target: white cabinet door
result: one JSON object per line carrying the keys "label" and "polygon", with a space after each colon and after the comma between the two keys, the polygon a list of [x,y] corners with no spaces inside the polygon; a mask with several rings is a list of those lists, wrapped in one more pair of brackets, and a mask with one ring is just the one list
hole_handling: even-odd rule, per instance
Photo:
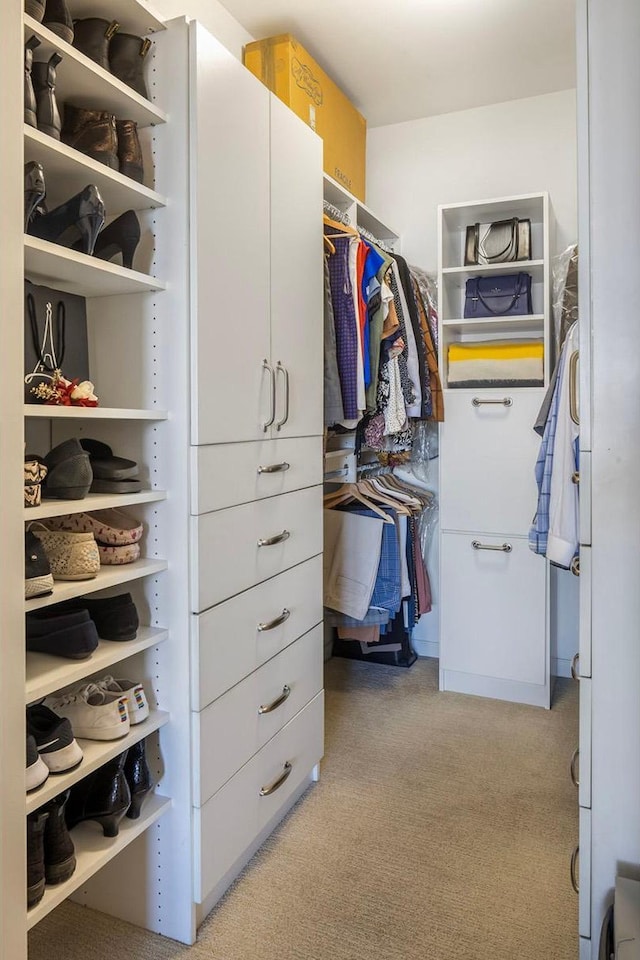
{"label": "white cabinet door", "polygon": [[322,147],[321,139],[277,98],[271,94],[271,356],[277,379],[277,408],[273,436],[297,437],[323,434],[323,356]]}
{"label": "white cabinet door", "polygon": [[442,427],[440,450],[442,485],[440,498],[442,530],[482,531],[488,533],[507,532],[526,537],[536,509],[537,495],[534,470],[541,439],[532,429],[544,396],[544,389],[505,389],[447,392],[445,402],[446,420]]}
{"label": "white cabinet door", "polygon": [[[531,552],[525,539],[468,534],[445,533],[442,538],[441,581],[442,603],[441,669],[521,685],[533,685],[543,691],[548,687],[549,669],[547,644],[546,589],[546,566],[542,559]],[[524,702],[536,702],[536,697],[527,698],[523,689]],[[505,685],[504,699],[517,699],[505,693],[510,688]],[[499,684],[494,693],[486,695],[501,696]]]}
{"label": "white cabinet door", "polygon": [[190,24],[190,133],[191,202],[192,422],[191,440],[193,444],[259,439],[265,435],[260,424],[269,417],[270,375],[262,363],[270,357],[269,292],[269,92],[246,68],[196,22]]}

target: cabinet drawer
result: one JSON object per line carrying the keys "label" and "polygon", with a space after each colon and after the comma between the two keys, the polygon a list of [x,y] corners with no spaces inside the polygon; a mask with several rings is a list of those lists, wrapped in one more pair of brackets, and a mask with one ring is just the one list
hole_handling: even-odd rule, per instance
{"label": "cabinet drawer", "polygon": [[[200,809],[194,809],[195,876],[194,883],[196,900],[201,903],[230,869],[246,849],[309,775],[323,755],[323,710],[324,696],[321,692]],[[290,764],[290,773],[282,783],[266,795],[261,795],[261,790],[274,786],[287,770],[284,764]]]}
{"label": "cabinet drawer", "polygon": [[191,592],[192,612],[200,612],[322,552],[322,487],[318,486],[191,518],[191,540],[192,562]]}
{"label": "cabinet drawer", "polygon": [[580,807],[579,816],[579,851],[577,875],[579,886],[579,936],[587,938],[591,937],[591,810]]}
{"label": "cabinet drawer", "polygon": [[201,712],[192,714],[195,756],[200,758],[194,770],[194,803],[200,807],[322,689],[323,657],[323,626],[319,624]]}
{"label": "cabinet drawer", "polygon": [[[510,537],[445,533],[442,537],[441,583],[442,609],[441,668],[448,670],[532,684],[545,684],[547,679],[546,596],[546,561],[529,551],[527,540]],[[512,548],[509,552],[484,547],[499,547],[506,544]]]}
{"label": "cabinet drawer", "polygon": [[[446,420],[441,429],[440,458],[442,482],[440,495],[441,529],[492,532],[506,531],[514,535],[527,536],[536,508],[537,494],[534,471],[541,438],[532,429],[544,396],[544,389],[499,389],[493,390],[447,391],[445,403]],[[512,405],[490,404],[473,405],[474,398],[481,400],[509,398]]]}
{"label": "cabinet drawer", "polygon": [[[322,557],[317,556],[201,614],[192,616],[193,667],[192,672],[192,708],[198,712],[322,620]],[[290,615],[283,620],[286,611]]]}
{"label": "cabinet drawer", "polygon": [[191,447],[191,514],[197,515],[265,498],[322,483],[323,471],[322,436]]}
{"label": "cabinet drawer", "polygon": [[587,546],[581,546],[580,553],[579,602],[579,662],[578,669],[580,677],[591,677],[592,673],[592,548]]}
{"label": "cabinet drawer", "polygon": [[578,769],[579,791],[579,806],[591,809],[591,787],[592,701],[591,696],[592,692],[590,679],[581,678],[579,682],[579,764]]}

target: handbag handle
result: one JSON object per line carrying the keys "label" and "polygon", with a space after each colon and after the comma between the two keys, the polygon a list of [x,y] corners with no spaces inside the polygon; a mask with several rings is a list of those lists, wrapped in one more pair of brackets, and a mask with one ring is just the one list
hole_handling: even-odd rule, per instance
{"label": "handbag handle", "polygon": [[520,272],[517,276],[517,284],[515,293],[507,309],[495,310],[485,301],[480,291],[479,284],[479,278],[475,278],[474,281],[475,287],[472,299],[479,300],[488,311],[494,315],[502,315],[508,313],[518,300],[522,292],[522,278],[526,275]]}
{"label": "handbag handle", "polygon": [[[518,218],[515,217],[505,221],[498,221],[490,225],[482,241],[479,236],[479,224],[476,224],[476,248],[478,252],[488,263],[499,262],[505,262],[503,259],[513,245],[515,240],[517,246],[517,230]],[[497,226],[498,223],[511,223],[511,236],[509,241],[503,249],[492,256],[487,255],[484,246],[484,242],[491,233],[491,228]]]}

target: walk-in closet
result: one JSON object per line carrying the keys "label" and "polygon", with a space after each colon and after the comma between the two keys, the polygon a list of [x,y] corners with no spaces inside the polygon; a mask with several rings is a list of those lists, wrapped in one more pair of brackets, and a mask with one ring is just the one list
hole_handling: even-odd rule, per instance
{"label": "walk-in closet", "polygon": [[633,311],[640,201],[640,11],[633,0],[565,0],[532,4],[484,0],[335,4],[270,0],[10,0],[2,5],[0,375],[0,960],[206,960],[379,957],[383,960],[631,960],[640,941],[640,614],[638,378],[640,335]]}

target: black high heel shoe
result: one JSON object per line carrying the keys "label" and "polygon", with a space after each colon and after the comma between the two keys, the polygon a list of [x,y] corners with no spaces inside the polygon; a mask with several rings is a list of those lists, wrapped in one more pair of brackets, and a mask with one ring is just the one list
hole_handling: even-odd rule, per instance
{"label": "black high heel shoe", "polygon": [[29,225],[27,232],[33,236],[69,247],[77,243],[79,249],[90,255],[93,253],[98,234],[104,223],[105,217],[105,207],[97,187],[90,183],[79,193],[58,207],[48,213],[35,217]]}
{"label": "black high heel shoe", "polygon": [[154,784],[147,762],[145,752],[145,742],[143,739],[129,748],[124,766],[124,771],[131,793],[131,804],[126,814],[129,819],[139,819],[143,802],[146,796],[153,790]]}
{"label": "black high heel shoe", "polygon": [[121,253],[124,267],[131,269],[135,252],[140,240],[141,233],[138,218],[133,210],[128,210],[113,221],[99,233],[95,246],[94,255],[103,260],[110,260],[119,253]]}
{"label": "black high heel shoe", "polygon": [[124,771],[124,765],[127,755],[127,751],[102,766],[72,788],[66,809],[66,817],[67,825],[70,830],[79,823],[88,820],[94,820],[102,826],[104,837],[114,837],[118,835],[120,822],[125,815],[131,803],[131,794]]}
{"label": "black high heel shoe", "polygon": [[43,168],[41,164],[34,161],[25,164],[24,169],[24,228],[25,232],[37,206],[44,199],[46,192]]}

